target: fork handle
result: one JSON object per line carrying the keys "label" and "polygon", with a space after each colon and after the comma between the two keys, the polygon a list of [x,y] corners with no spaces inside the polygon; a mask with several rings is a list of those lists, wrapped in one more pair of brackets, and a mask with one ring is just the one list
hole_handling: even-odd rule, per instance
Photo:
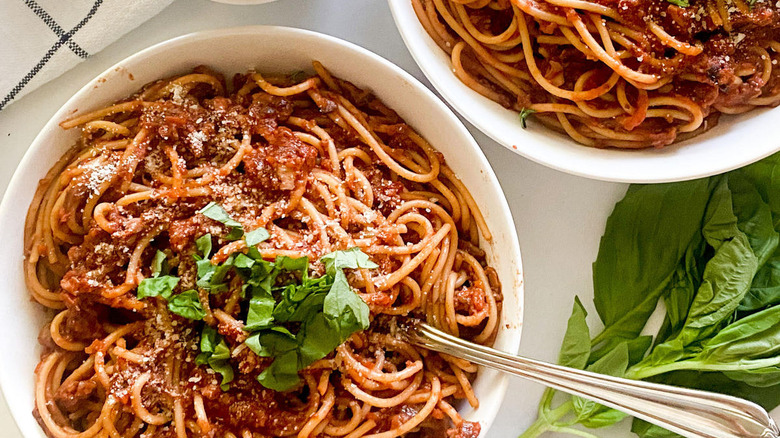
{"label": "fork handle", "polygon": [[408,333],[413,343],[429,349],[467,360],[474,363],[528,379],[555,389],[599,403],[626,413],[690,438],[778,438],[780,431],[768,413],[761,407],[754,403],[727,395],[603,375],[587,371],[560,366],[509,354],[487,347],[469,342],[445,333],[426,324],[420,324]]}

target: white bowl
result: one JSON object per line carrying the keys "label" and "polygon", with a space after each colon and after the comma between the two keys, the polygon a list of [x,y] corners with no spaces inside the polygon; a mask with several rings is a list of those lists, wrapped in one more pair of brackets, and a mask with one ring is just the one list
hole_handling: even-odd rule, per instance
{"label": "white bowl", "polygon": [[[16,171],[0,206],[0,240],[5,248],[5,263],[0,264],[0,276],[4,282],[4,303],[0,308],[0,349],[7,358],[0,361],[0,383],[12,414],[25,437],[45,437],[31,413],[33,406],[33,371],[39,359],[40,350],[36,338],[45,320],[41,307],[31,301],[24,283],[22,264],[24,218],[39,180],[57,160],[77,140],[78,132],[62,130],[57,123],[73,115],[104,106],[130,94],[147,82],[187,71],[200,64],[207,64],[224,73],[244,72],[251,68],[267,71],[286,72],[310,68],[312,58],[319,60],[336,75],[371,90],[444,154],[448,163],[474,195],[494,236],[493,242],[485,243],[489,263],[496,268],[503,284],[504,302],[499,334],[495,342],[496,348],[515,353],[519,346],[522,322],[523,282],[520,253],[513,220],[500,186],[486,159],[469,133],[453,113],[430,91],[410,75],[386,60],[353,44],[325,35],[292,28],[256,26],[201,32],[169,40],[142,51],[120,62],[87,84],[56,113],[33,142]],[[478,410],[462,407],[461,412],[466,419],[480,422],[486,432],[502,403],[507,383],[506,377],[493,371],[481,370],[473,386],[481,403]]]}
{"label": "white bowl", "polygon": [[453,74],[449,57],[429,36],[420,23],[409,0],[388,0],[396,25],[413,57],[426,76],[448,103],[477,128],[507,148],[534,161],[558,170],[585,177],[608,181],[642,183],[654,183],[687,180],[718,174],[749,164],[780,150],[780,137],[776,134],[780,119],[780,110],[775,111],[764,109],[733,117],[724,115],[717,126],[706,133],[692,139],[661,149],[627,150],[593,148],[584,146],[531,120],[527,129],[522,128],[517,114],[482,96],[466,86]]}

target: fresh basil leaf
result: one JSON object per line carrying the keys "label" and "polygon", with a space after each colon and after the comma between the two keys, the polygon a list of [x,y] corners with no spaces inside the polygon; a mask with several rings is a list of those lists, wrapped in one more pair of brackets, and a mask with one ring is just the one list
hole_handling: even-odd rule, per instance
{"label": "fresh basil leaf", "polygon": [[294,271],[301,272],[305,276],[307,275],[308,271],[309,260],[308,257],[294,258],[286,256],[280,256],[275,259],[274,265],[277,269],[287,271]]}
{"label": "fresh basil leaf", "polygon": [[690,308],[701,282],[701,273],[705,267],[699,265],[706,246],[702,236],[696,236],[680,264],[674,273],[664,293],[664,300],[666,307],[666,316],[668,320],[669,330],[677,334],[684,324]]}
{"label": "fresh basil leaf", "polygon": [[[629,354],[627,342],[623,342],[597,361],[587,367],[587,371],[618,377],[623,377],[629,365]],[[575,413],[579,422],[592,416],[605,408],[595,402],[578,397],[573,397],[572,401]]]}
{"label": "fresh basil leaf", "polygon": [[205,312],[199,300],[198,292],[194,290],[188,290],[171,297],[168,303],[168,308],[170,312],[188,319],[197,320],[202,320],[205,315]]}
{"label": "fresh basil leaf", "polygon": [[[699,351],[689,347],[717,332],[733,314],[747,291],[756,268],[756,260],[744,234],[724,243],[708,264],[703,275],[703,281],[692,304],[684,326],[676,336],[655,347],[650,355],[641,363],[632,368],[631,378],[643,378],[660,372],[671,371],[664,368],[658,368],[664,364],[692,360]],[[684,368],[693,364],[683,365],[679,364],[667,366]]]}
{"label": "fresh basil leaf", "polygon": [[780,387],[780,366],[768,366],[770,367],[723,372],[727,377],[735,381],[743,382],[748,385],[759,388],[774,387]]}
{"label": "fresh basil leaf", "polygon": [[584,369],[587,364],[591,348],[591,341],[589,329],[586,320],[587,312],[578,297],[575,296],[575,300],[571,315],[568,321],[567,328],[559,354],[558,363],[564,366],[580,369]]}
{"label": "fresh basil leaf", "polygon": [[527,127],[527,119],[532,115],[537,112],[536,110],[532,109],[525,108],[521,108],[520,112],[519,113],[519,117],[521,124],[521,128],[526,129]]}
{"label": "fresh basil leaf", "polygon": [[[246,255],[251,258],[257,261],[263,261],[263,257],[259,250],[255,247],[254,246],[247,248],[247,250]],[[266,262],[269,263],[271,262]]]}
{"label": "fresh basil leaf", "polygon": [[344,341],[340,335],[338,328],[334,326],[338,323],[328,319],[322,314],[316,314],[306,322],[299,336],[301,337],[300,353],[302,365],[306,366],[326,356]]}
{"label": "fresh basil leaf", "polygon": [[605,427],[613,425],[623,420],[628,415],[624,413],[614,409],[607,408],[601,405],[594,413],[586,418],[581,420],[580,423],[584,426],[592,429]]}
{"label": "fresh basil leaf", "polygon": [[209,365],[211,368],[222,376],[222,381],[220,387],[223,391],[227,390],[230,382],[234,379],[234,372],[229,363],[230,355],[230,351],[223,337],[213,328],[205,324],[201,334],[200,348],[201,352],[196,358],[196,364],[201,365]]}
{"label": "fresh basil leaf", "polygon": [[207,259],[196,261],[198,279],[195,284],[200,288],[215,294],[223,292],[227,290],[228,285],[224,279],[233,267],[235,260],[235,255],[230,255],[226,261],[218,265],[214,265]]}
{"label": "fresh basil leaf", "polygon": [[300,303],[307,299],[311,294],[326,293],[330,290],[333,283],[334,277],[326,275],[318,278],[307,278],[297,285],[288,285],[283,292],[283,299],[288,301],[291,303]]}
{"label": "fresh basil leaf", "polygon": [[167,275],[151,278],[144,278],[139,284],[137,290],[137,299],[143,299],[149,297],[155,297],[159,296],[167,300],[170,299],[173,289],[179,284],[179,278],[177,277]]}
{"label": "fresh basil leaf", "polygon": [[610,337],[633,338],[640,333],[653,311],[685,254],[700,231],[703,217],[712,189],[710,181],[706,179],[671,184],[632,185],[623,199],[618,203],[607,221],[605,233],[601,240],[597,259],[593,266],[594,303],[606,330],[596,340],[603,341]]}
{"label": "fresh basil leaf", "polygon": [[293,389],[299,385],[301,380],[298,374],[298,356],[295,351],[291,351],[275,358],[271,365],[260,373],[257,378],[258,382],[267,388],[275,391],[284,392]]}
{"label": "fresh basil leaf", "polygon": [[204,325],[201,333],[200,346],[200,351],[203,353],[211,354],[214,353],[216,346],[220,342],[221,338],[216,329],[208,325]]}
{"label": "fresh basil leaf", "polygon": [[757,261],[744,234],[736,236],[731,240],[723,244],[707,265],[703,275],[703,281],[690,308],[686,322],[678,338],[682,340],[685,345],[704,339],[719,330],[723,323],[731,317],[748,290],[752,279],[757,269]]}
{"label": "fresh basil leaf", "polygon": [[229,233],[224,237],[228,240],[238,240],[243,236],[244,232],[242,225],[231,217],[224,209],[224,208],[215,202],[211,202],[198,212],[207,217],[223,224],[230,228]]}
{"label": "fresh basil leaf", "polygon": [[211,277],[216,269],[216,265],[212,264],[210,260],[206,258],[206,259],[197,260],[196,263],[197,271],[197,275],[199,280],[204,280],[209,281]]}
{"label": "fresh basil leaf", "polygon": [[318,313],[322,312],[325,294],[330,290],[333,280],[329,275],[324,277],[313,279],[305,278],[301,284],[289,284],[281,290],[280,296],[273,313],[273,317],[279,322],[300,322],[309,318],[314,313]]}
{"label": "fresh basil leaf", "polygon": [[208,358],[210,357],[210,353],[202,352],[201,351],[196,357],[195,361],[197,365],[203,365],[208,364]]}
{"label": "fresh basil leaf", "polygon": [[255,260],[239,252],[235,257],[233,264],[236,268],[243,269],[251,269],[255,262]]}
{"label": "fresh basil leaf", "polygon": [[216,267],[213,275],[210,280],[210,289],[216,289],[224,285],[225,289],[226,287],[225,280],[227,275],[231,270],[233,268],[233,264],[235,260],[235,256],[231,255],[226,261]]}
{"label": "fresh basil leaf", "polygon": [[229,388],[229,383],[233,382],[234,376],[234,372],[231,366],[227,360],[213,360],[208,363],[211,368],[222,376],[222,380],[219,388],[223,391],[227,391]]}
{"label": "fresh basil leaf", "polygon": [[212,237],[210,233],[208,233],[196,239],[196,247],[200,254],[202,254],[202,259],[209,259],[212,249]]}
{"label": "fresh basil leaf", "polygon": [[225,237],[226,241],[227,240],[233,241],[241,239],[244,234],[243,229],[239,227],[231,227],[229,232],[228,233]]}
{"label": "fresh basil leaf", "polygon": [[772,306],[776,306],[780,304],[780,250],[777,250],[755,275],[750,289],[743,299],[739,306],[738,310],[742,312],[754,312]]}
{"label": "fresh basil leaf", "polygon": [[591,365],[622,344],[625,344],[628,350],[629,358],[629,365],[633,365],[643,360],[647,351],[652,346],[653,340],[653,336],[640,336],[636,338],[627,340],[620,338],[612,338],[596,350],[592,351],[588,360],[588,365]]}
{"label": "fresh basil leaf", "polygon": [[[605,373],[625,370],[625,377],[712,391],[749,399],[770,410],[780,404],[780,220],[780,153],[728,174],[686,183],[632,187],[610,217],[594,268],[595,303],[606,329],[592,341],[588,370],[612,358],[611,365],[594,371]],[[575,433],[571,426],[601,427],[619,421],[621,414],[580,399],[552,408],[552,391],[547,391],[540,405],[540,418],[529,431],[532,437],[547,429]],[[666,306],[665,319],[652,344],[650,338],[638,336],[661,298]],[[678,435],[635,419],[631,430],[643,438],[670,438]]]}
{"label": "fresh basil leaf", "polygon": [[738,220],[737,226],[747,237],[751,247],[758,260],[758,265],[762,267],[778,248],[780,241],[780,235],[775,229],[771,210],[767,202],[765,202],[753,181],[737,171],[728,175],[728,187],[731,193],[733,211]]}
{"label": "fresh basil leaf", "polygon": [[770,357],[780,354],[780,306],[775,306],[734,322],[721,330],[713,337],[702,345],[703,350],[702,354],[711,357],[717,355],[719,360],[737,360],[749,357]]}
{"label": "fresh basil leaf", "polygon": [[276,302],[271,294],[261,289],[254,288],[250,299],[247,319],[244,330],[249,331],[254,331],[270,327],[274,321],[274,309]]}
{"label": "fresh basil leaf", "polygon": [[[211,277],[207,279],[211,285],[219,281],[220,270],[226,264],[236,269],[250,294],[245,330],[250,333],[245,345],[258,356],[275,358],[270,366],[258,376],[258,381],[266,387],[282,391],[290,389],[300,384],[299,371],[313,362],[328,355],[354,332],[369,327],[369,308],[349,285],[343,269],[375,266],[358,248],[325,257],[332,273],[318,278],[308,278],[309,258],[277,257],[274,263],[265,262],[259,252],[249,250],[246,255],[240,253],[232,261],[219,265],[214,272],[204,269]],[[296,334],[291,333],[283,324],[289,323],[299,328]]]}
{"label": "fresh basil leaf", "polygon": [[354,247],[347,250],[331,252],[321,257],[320,261],[326,266],[326,272],[330,275],[335,275],[336,271],[347,268],[352,269],[364,268],[367,269],[374,269],[379,266],[370,260],[368,255],[362,252],[359,247]]}
{"label": "fresh basil leaf", "polygon": [[261,357],[276,357],[284,355],[286,353],[296,351],[298,344],[296,337],[284,327],[278,326],[271,329],[255,333],[248,337],[245,343],[255,354]]}
{"label": "fresh basil leaf", "polygon": [[[759,211],[763,209],[763,203],[769,206],[775,231],[780,231],[780,167],[780,158],[776,154],[736,171],[729,173],[729,182],[735,191],[742,192],[738,184],[744,181],[744,185],[755,189],[760,196],[760,202],[754,195],[750,198],[755,205],[748,204],[746,210],[751,211]],[[780,304],[780,246],[778,246],[765,262],[759,257],[759,263],[762,265],[754,278],[750,290],[743,300],[738,309],[742,312],[753,312],[771,306]],[[756,246],[753,239],[751,239],[751,246]],[[749,236],[754,233],[744,230]]]}
{"label": "fresh basil leaf", "polygon": [[774,154],[755,163],[737,170],[728,174],[730,176],[736,174],[743,178],[749,179],[754,185],[761,195],[762,199],[766,201],[775,217],[780,216],[780,174],[780,154]]}
{"label": "fresh basil leaf", "polygon": [[[285,322],[301,322],[310,320],[317,314],[321,313],[323,308],[326,293],[322,292],[318,292],[307,295],[307,297],[293,308],[291,313],[287,313],[278,320]],[[275,317],[277,314],[275,311]]]}
{"label": "fresh basil leaf", "polygon": [[214,202],[209,203],[198,212],[209,218],[222,223],[227,226],[233,228],[239,228],[243,226],[232,218],[231,218],[229,214],[225,211],[223,207],[218,204]]}
{"label": "fresh basil leaf", "polygon": [[270,294],[276,278],[279,272],[275,268],[274,264],[260,259],[255,259],[255,262],[252,266],[248,277],[246,280],[246,284],[264,291]]}
{"label": "fresh basil leaf", "polygon": [[713,337],[703,342],[698,353],[689,359],[664,366],[662,369],[668,371],[672,370],[697,369],[712,371],[728,371],[733,373],[727,374],[731,379],[743,381],[754,386],[774,386],[779,383],[774,368],[780,365],[780,305],[739,320],[722,329]]}
{"label": "fresh basil leaf", "polygon": [[673,432],[667,430],[661,427],[636,418],[635,417],[630,430],[641,438],[682,438],[682,436]]}
{"label": "fresh basil leaf", "polygon": [[340,332],[344,340],[355,331],[368,328],[369,324],[369,309],[366,303],[354,292],[349,284],[343,271],[340,270],[335,273],[333,285],[324,300],[323,309],[325,316],[338,322]]}
{"label": "fresh basil leaf", "polygon": [[702,276],[702,281],[690,306],[685,323],[677,335],[654,348],[652,352],[643,362],[632,368],[631,376],[642,378],[660,372],[664,369],[652,370],[660,365],[690,359],[698,352],[688,347],[711,336],[723,327],[732,316],[749,289],[752,279],[758,268],[758,261],[750,245],[747,236],[737,227],[737,219],[733,212],[730,191],[723,180],[719,179],[718,184],[713,191],[705,216],[702,232],[705,240],[716,252],[707,263]]}
{"label": "fresh basil leaf", "polygon": [[167,263],[165,263],[167,257],[165,253],[159,250],[157,250],[153,259],[151,269],[152,277],[157,277],[161,274],[166,276],[168,274],[168,270]]}
{"label": "fresh basil leaf", "polygon": [[267,229],[261,227],[256,229],[245,234],[244,236],[247,246],[253,247],[266,240],[270,238],[270,234]]}

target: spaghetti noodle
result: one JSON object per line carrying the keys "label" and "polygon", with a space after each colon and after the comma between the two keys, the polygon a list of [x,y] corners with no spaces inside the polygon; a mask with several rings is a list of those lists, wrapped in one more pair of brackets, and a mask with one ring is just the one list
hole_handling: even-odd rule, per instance
{"label": "spaghetti noodle", "polygon": [[410,0],[420,21],[435,42],[450,55],[454,73],[466,85],[507,108],[520,112],[523,124],[530,114],[544,124],[587,146],[629,148],[660,147],[695,136],[713,127],[721,114],[739,114],[758,107],[774,107],[780,103],[780,3],[768,0],[690,0],[658,0]]}
{"label": "spaghetti noodle", "polygon": [[[190,74],[153,82],[126,100],[60,123],[66,129],[81,127],[81,139],[42,180],[28,214],[25,236],[26,279],[32,296],[54,315],[39,337],[45,351],[36,371],[34,414],[48,435],[55,438],[124,437],[347,437],[448,436],[466,438],[479,436],[479,424],[464,421],[453,406],[460,400],[478,406],[470,381],[477,370],[472,364],[418,348],[390,335],[394,323],[417,317],[449,332],[487,345],[493,341],[499,322],[501,291],[495,271],[487,266],[479,238],[492,239],[473,198],[434,148],[372,94],[332,75],[315,61],[315,75],[266,76],[255,72],[235,76],[230,88],[220,75],[201,66]],[[272,360],[248,348],[248,281],[234,271],[222,272],[224,289],[205,290],[203,270],[211,272],[231,260],[286,261],[312,260],[310,268],[302,268],[305,281],[329,275],[319,257],[358,247],[376,269],[344,269],[349,287],[370,309],[370,325],[300,371],[290,391],[275,391],[259,383]],[[235,230],[263,230],[268,234],[257,239],[230,237]],[[277,276],[273,294],[278,300],[292,274]],[[295,337],[296,322],[277,329]]]}

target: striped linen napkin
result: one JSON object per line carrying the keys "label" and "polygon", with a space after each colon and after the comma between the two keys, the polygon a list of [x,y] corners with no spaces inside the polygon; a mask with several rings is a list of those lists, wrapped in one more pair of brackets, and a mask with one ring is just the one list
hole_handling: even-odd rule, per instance
{"label": "striped linen napkin", "polygon": [[88,57],[102,49],[165,8],[173,0],[0,0],[0,111],[16,99],[60,75]]}

